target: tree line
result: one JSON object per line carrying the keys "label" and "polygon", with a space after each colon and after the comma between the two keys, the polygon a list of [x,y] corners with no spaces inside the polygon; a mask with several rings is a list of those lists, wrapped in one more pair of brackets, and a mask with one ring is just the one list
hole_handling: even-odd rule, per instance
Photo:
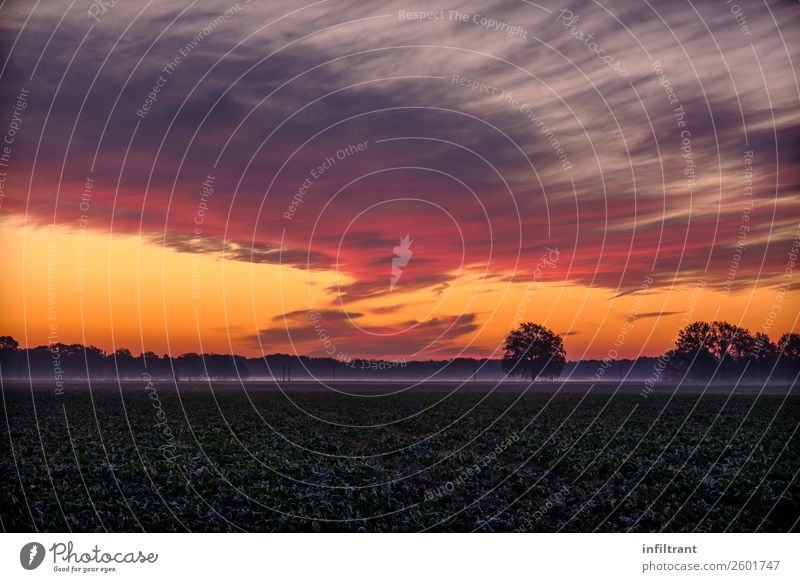
{"label": "tree line", "polygon": [[568,378],[592,380],[591,370],[614,370],[614,375],[596,376],[596,380],[637,379],[651,377],[658,381],[686,382],[729,381],[793,381],[800,372],[800,333],[785,333],[775,343],[764,333],[752,333],[745,328],[723,321],[697,321],[681,329],[676,336],[673,348],[657,358],[641,358],[636,360],[567,362],[562,337],[542,325],[529,322],[523,323],[509,333],[504,342],[502,357],[498,359],[457,358],[450,360],[405,361],[358,359],[346,361],[285,354],[273,354],[256,358],[248,358],[237,355],[185,353],[177,356],[161,355],[148,351],[136,356],[124,347],[109,353],[94,346],[57,343],[22,350],[11,336],[0,336],[0,374],[5,381],[58,378],[69,381],[135,379],[147,373],[151,378],[179,380],[249,379],[305,380],[314,378],[339,380],[380,379],[400,381],[433,379],[455,381],[485,380],[494,381],[506,376],[532,380],[553,380],[562,376],[566,368]]}
{"label": "tree line", "polygon": [[54,343],[21,350],[17,341],[9,336],[1,336],[0,341],[0,370],[4,379],[9,380],[60,378],[64,380],[103,380],[140,378],[145,373],[155,378],[188,379],[204,379],[249,378],[245,357],[234,355],[185,353],[174,357],[167,355],[160,356],[150,350],[135,357],[128,348],[121,348],[109,353],[92,345]]}
{"label": "tree line", "polygon": [[[696,321],[679,330],[674,343],[674,347],[658,358],[655,366],[658,380],[704,382],[712,381],[765,380],[793,381],[800,372],[800,333],[785,333],[774,343],[766,333],[760,332],[754,334],[745,328],[723,321]],[[535,380],[539,378],[552,379],[559,377],[566,363],[563,339],[544,326],[527,322],[510,332],[505,341],[502,368],[510,374]]]}

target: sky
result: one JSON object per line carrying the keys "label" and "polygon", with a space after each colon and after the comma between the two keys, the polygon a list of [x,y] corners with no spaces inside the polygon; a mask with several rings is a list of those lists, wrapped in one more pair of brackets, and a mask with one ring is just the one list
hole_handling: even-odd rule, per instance
{"label": "sky", "polygon": [[2,330],[27,347],[57,341],[172,354],[195,351],[254,355],[280,353],[395,359],[497,357],[504,335],[522,320],[543,324],[563,336],[569,359],[658,355],[670,347],[679,328],[696,319],[724,319],[772,336],[799,329],[797,248],[800,243],[800,92],[796,70],[800,52],[800,13],[795,2],[438,2],[108,2],[6,2],[0,4],[0,234],[3,243]]}

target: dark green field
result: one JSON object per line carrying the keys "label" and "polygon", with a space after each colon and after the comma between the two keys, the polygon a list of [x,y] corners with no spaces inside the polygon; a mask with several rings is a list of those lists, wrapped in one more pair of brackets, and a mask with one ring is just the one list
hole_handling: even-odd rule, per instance
{"label": "dark green field", "polygon": [[[400,386],[357,387],[361,395],[335,394],[310,385],[293,387],[286,395],[271,386],[206,385],[156,385],[148,391],[145,381],[100,387],[68,386],[58,395],[52,386],[4,386],[2,404],[0,513],[5,531],[514,531],[797,531],[800,506],[798,435],[800,401],[796,395],[683,394],[671,396],[668,389],[644,398],[634,390],[574,388],[559,395],[541,384],[526,394],[520,386],[489,394],[490,385],[455,392],[445,384],[392,394]],[[356,390],[353,386],[336,385],[338,390]]]}

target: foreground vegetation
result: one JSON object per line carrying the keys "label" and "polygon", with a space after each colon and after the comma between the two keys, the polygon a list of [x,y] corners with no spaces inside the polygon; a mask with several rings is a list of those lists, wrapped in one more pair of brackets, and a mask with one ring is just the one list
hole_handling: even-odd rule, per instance
{"label": "foreground vegetation", "polygon": [[235,388],[202,389],[154,383],[145,381],[92,390],[70,386],[61,395],[45,385],[37,388],[5,386],[2,401],[4,419],[0,447],[0,508],[4,531],[421,531],[788,531],[796,528],[800,510],[798,435],[800,404],[796,396],[679,396],[588,394],[502,394],[429,392],[365,398],[318,391],[272,392]]}

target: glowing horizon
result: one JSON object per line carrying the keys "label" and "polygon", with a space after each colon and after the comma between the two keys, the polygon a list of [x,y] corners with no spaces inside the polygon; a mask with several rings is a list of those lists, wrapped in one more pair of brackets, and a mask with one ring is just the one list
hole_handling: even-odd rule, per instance
{"label": "glowing horizon", "polygon": [[[2,331],[30,347],[56,337],[62,341],[158,352],[289,353],[380,358],[492,357],[515,322],[532,320],[563,336],[569,359],[661,355],[686,321],[721,319],[777,337],[800,329],[796,265],[800,231],[800,107],[791,62],[795,39],[744,33],[727,11],[695,6],[699,20],[687,19],[684,8],[583,4],[567,9],[522,3],[493,7],[491,23],[482,4],[450,6],[429,16],[397,1],[377,7],[238,3],[208,2],[201,8],[115,4],[108,14],[51,6],[3,6],[4,40],[6,95],[0,117],[0,224],[6,249]],[[773,31],[773,13],[748,14],[749,31]],[[787,21],[798,17],[780,4],[770,9]]]}
{"label": "glowing horizon", "polygon": [[[254,264],[207,253],[181,252],[133,235],[107,235],[75,229],[41,227],[13,228],[3,223],[3,243],[6,248],[24,248],[26,252],[8,263],[9,271],[25,281],[26,298],[4,286],[2,300],[8,309],[4,332],[15,337],[24,348],[47,344],[51,338],[49,299],[55,297],[55,342],[93,344],[110,352],[123,346],[139,354],[142,350],[175,355],[186,352],[234,353],[251,357],[270,353],[297,353],[306,355],[420,359],[457,357],[498,357],[497,348],[513,324],[528,320],[542,323],[564,336],[569,359],[603,359],[611,354],[623,358],[660,355],[670,348],[679,324],[697,320],[726,319],[756,332],[767,326],[771,339],[796,329],[796,314],[785,308],[772,321],[744,308],[753,303],[785,304],[785,294],[780,286],[727,295],[699,280],[696,285],[665,290],[646,277],[640,289],[618,297],[615,290],[556,283],[500,283],[471,276],[466,282],[452,286],[445,300],[430,288],[390,296],[391,301],[408,302],[414,309],[396,309],[384,299],[361,299],[353,304],[352,319],[361,320],[369,313],[371,334],[397,334],[410,319],[420,323],[444,318],[470,299],[475,318],[453,324],[468,327],[467,344],[439,346],[416,355],[404,350],[382,352],[370,351],[368,343],[357,343],[355,349],[347,350],[349,323],[334,310],[323,307],[324,288],[337,282],[336,272],[314,271],[312,291],[307,291],[307,273],[290,266]],[[331,354],[314,330],[314,312],[318,313],[336,351]],[[416,335],[413,341],[430,340],[441,332],[437,328]],[[52,295],[48,290],[48,269],[55,272],[56,287]],[[303,290],[301,296],[290,296],[285,287]],[[291,341],[285,331],[284,317],[292,333]],[[110,264],[126,264],[126,268],[109,268]],[[554,306],[571,308],[554,312]],[[260,345],[256,334],[262,329]]]}

